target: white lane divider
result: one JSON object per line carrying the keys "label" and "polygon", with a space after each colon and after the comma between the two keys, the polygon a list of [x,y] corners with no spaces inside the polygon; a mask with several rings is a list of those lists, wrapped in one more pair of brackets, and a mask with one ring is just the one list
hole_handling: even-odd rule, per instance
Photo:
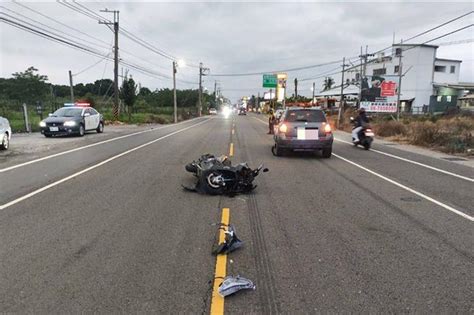
{"label": "white lane divider", "polygon": [[[371,148],[370,151],[373,152],[387,156],[410,163],[430,169],[441,173],[456,177],[467,181],[474,182],[474,178],[471,178],[454,173],[437,168],[429,165],[418,162],[411,160],[392,154],[377,150]],[[335,138],[335,142],[336,141],[348,144],[353,145],[351,142]]]}
{"label": "white lane divider", "polygon": [[188,122],[193,120],[186,120],[188,121],[183,121],[177,124],[172,124],[158,128],[150,129],[145,130],[125,135],[109,139],[91,144],[69,150],[50,155],[40,158],[8,167],[0,169],[0,173],[6,172],[11,170],[32,164],[60,156],[82,150],[92,147],[126,138],[137,135],[167,128]]}
{"label": "white lane divider", "polygon": [[460,216],[470,221],[474,221],[474,217],[470,216],[469,215],[450,206],[432,198],[426,195],[406,186],[395,181],[382,175],[360,165],[343,157],[333,153],[334,156],[344,161],[361,169],[386,181],[390,182],[390,183],[410,192],[419,196],[439,206]]}
{"label": "white lane divider", "polygon": [[173,132],[133,148],[111,157],[99,163],[66,177],[43,187],[25,195],[0,206],[0,211],[18,203],[36,195],[44,191],[61,184],[83,174],[101,166],[110,162],[118,158],[150,145],[154,143],[174,135],[178,133],[182,132],[200,125],[210,120],[211,119],[206,119],[206,120]]}
{"label": "white lane divider", "polygon": [[[345,158],[334,153],[331,153],[335,156],[340,159],[372,174],[393,184],[397,186],[421,197],[440,206],[445,209],[454,213],[470,221],[474,221],[474,217],[470,216],[467,214],[428,196],[404,185],[375,172]],[[401,159],[401,160],[405,161],[419,165],[450,175],[456,176],[469,181],[472,181],[472,179],[456,174],[452,173],[433,167],[393,155],[386,153],[388,155],[392,157]],[[254,117],[253,118],[262,123],[267,124],[259,118]],[[374,152],[385,154],[385,152],[379,151]],[[335,139],[336,141],[346,142],[346,141]],[[374,151],[372,148],[371,151]]]}

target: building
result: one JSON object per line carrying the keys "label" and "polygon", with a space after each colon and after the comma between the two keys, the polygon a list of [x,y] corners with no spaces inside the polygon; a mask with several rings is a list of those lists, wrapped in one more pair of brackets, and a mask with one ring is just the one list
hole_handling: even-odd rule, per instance
{"label": "building", "polygon": [[[382,52],[367,63],[365,71],[367,81],[381,80],[394,81],[398,86],[400,71],[402,71],[401,92],[401,111],[415,113],[428,112],[439,112],[458,105],[458,100],[474,89],[474,84],[466,83],[460,84],[459,79],[461,60],[437,58],[436,54],[438,46],[422,44],[393,44],[391,53],[387,55]],[[345,74],[348,79],[360,81],[359,68]],[[402,64],[400,68],[400,59]]]}

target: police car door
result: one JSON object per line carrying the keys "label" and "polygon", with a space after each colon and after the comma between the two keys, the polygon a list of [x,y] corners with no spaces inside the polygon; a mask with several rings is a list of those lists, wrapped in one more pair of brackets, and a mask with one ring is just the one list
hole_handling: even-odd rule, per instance
{"label": "police car door", "polygon": [[94,119],[91,112],[89,108],[88,108],[84,110],[84,117],[85,125],[85,129],[88,130],[94,129],[93,123],[93,119]]}
{"label": "police car door", "polygon": [[92,124],[91,129],[96,129],[99,125],[100,119],[100,115],[95,109],[91,108],[89,109],[91,114],[92,120],[91,118]]}

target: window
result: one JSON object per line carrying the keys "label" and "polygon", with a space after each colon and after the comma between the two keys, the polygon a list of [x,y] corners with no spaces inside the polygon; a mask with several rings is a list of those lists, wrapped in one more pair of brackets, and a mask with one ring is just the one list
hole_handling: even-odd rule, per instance
{"label": "window", "polygon": [[442,73],[446,72],[446,66],[435,66],[434,71],[437,72],[444,72]]}
{"label": "window", "polygon": [[89,109],[92,116],[93,115],[97,115],[98,113],[95,109],[91,108]]}
{"label": "window", "polygon": [[396,65],[394,68],[394,73],[398,73],[399,71],[399,65]]}
{"label": "window", "polygon": [[402,48],[396,48],[395,52],[395,56],[398,57],[400,56],[402,52]]}
{"label": "window", "polygon": [[447,96],[447,98],[446,96],[447,102],[451,102],[451,98],[452,100],[451,96]]}
{"label": "window", "polygon": [[319,110],[309,110],[303,109],[291,110],[291,109],[286,112],[286,116],[284,120],[284,121],[289,122],[326,122],[326,119],[323,112]]}
{"label": "window", "polygon": [[386,68],[381,68],[379,69],[374,69],[373,71],[373,75],[382,75],[386,74]]}
{"label": "window", "polygon": [[441,102],[442,100],[442,96],[437,96],[437,102]]}
{"label": "window", "polygon": [[357,72],[355,76],[355,80],[359,81],[360,79],[360,73]]}
{"label": "window", "polygon": [[455,73],[455,71],[456,67],[454,66],[450,66],[450,73]]}

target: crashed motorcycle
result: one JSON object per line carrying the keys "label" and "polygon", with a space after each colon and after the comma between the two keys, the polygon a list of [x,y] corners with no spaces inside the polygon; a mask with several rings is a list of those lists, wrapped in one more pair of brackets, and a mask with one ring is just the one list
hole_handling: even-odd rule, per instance
{"label": "crashed motorcycle", "polygon": [[192,188],[183,186],[186,190],[213,195],[233,195],[241,193],[248,193],[257,187],[253,183],[255,177],[259,175],[260,171],[266,172],[269,170],[261,165],[255,169],[251,169],[247,163],[241,163],[233,166],[227,156],[223,156],[217,157],[211,154],[202,155],[198,160],[193,161],[185,166],[186,171],[194,174],[197,178],[197,184]]}

